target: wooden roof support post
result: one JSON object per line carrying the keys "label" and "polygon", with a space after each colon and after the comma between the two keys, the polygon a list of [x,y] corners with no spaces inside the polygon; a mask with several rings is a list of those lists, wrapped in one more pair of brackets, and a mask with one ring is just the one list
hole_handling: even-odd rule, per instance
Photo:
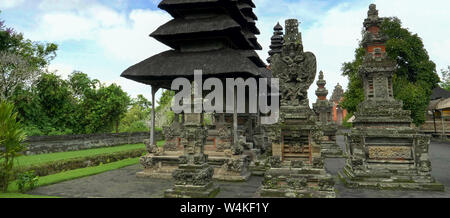
{"label": "wooden roof support post", "polygon": [[234,89],[234,104],[233,121],[233,128],[234,142],[234,146],[238,147],[238,125],[237,106],[237,86],[235,86]]}
{"label": "wooden roof support post", "polygon": [[445,136],[446,138],[445,132],[444,117],[443,109],[440,110],[441,114],[441,120],[442,130],[442,134],[441,138],[444,139]]}
{"label": "wooden roof support post", "polygon": [[155,128],[155,96],[156,92],[159,90],[159,87],[154,86],[150,85],[152,94],[152,103],[151,120],[150,138],[150,141],[151,145],[156,145],[155,140],[155,136],[154,132]]}

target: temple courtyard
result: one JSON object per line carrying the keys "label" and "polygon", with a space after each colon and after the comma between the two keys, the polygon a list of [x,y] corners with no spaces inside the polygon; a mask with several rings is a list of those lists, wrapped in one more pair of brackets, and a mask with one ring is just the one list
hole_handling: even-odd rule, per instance
{"label": "temple courtyard", "polygon": [[[173,180],[155,179],[144,179],[136,177],[136,173],[143,170],[141,165],[135,165],[96,175],[37,188],[28,194],[76,198],[158,198],[163,197],[165,190],[173,186]],[[431,191],[401,191],[381,190],[353,189],[345,188],[342,182],[338,179],[337,174],[344,166],[345,162],[345,158],[326,158],[326,170],[332,175],[336,182],[337,198],[450,198],[450,158],[450,144],[441,142],[432,141],[430,145],[430,152],[433,170],[432,175],[447,188],[445,192]],[[257,190],[261,185],[262,177],[252,176],[246,183],[228,182],[215,182],[222,188],[217,198],[251,198],[256,197]],[[340,134],[336,139],[340,147],[344,149],[344,137]]]}

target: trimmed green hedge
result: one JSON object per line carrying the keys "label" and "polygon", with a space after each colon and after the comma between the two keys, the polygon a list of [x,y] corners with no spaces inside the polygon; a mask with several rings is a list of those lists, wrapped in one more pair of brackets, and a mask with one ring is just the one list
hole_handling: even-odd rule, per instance
{"label": "trimmed green hedge", "polygon": [[105,164],[118,161],[125,159],[139,157],[144,155],[146,151],[145,147],[140,149],[136,149],[103,154],[94,155],[69,159],[65,160],[61,160],[46,162],[39,164],[34,164],[18,167],[16,168],[17,172],[26,172],[31,170],[35,171],[35,174],[41,177],[57,173],[64,171],[94,166],[97,166],[101,164]]}

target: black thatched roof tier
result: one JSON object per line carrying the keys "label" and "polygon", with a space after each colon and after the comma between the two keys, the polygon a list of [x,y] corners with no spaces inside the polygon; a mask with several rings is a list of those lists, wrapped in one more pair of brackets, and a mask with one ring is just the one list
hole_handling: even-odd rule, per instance
{"label": "black thatched roof tier", "polygon": [[258,17],[254,14],[253,9],[249,4],[245,3],[238,3],[238,7],[240,11],[241,10],[243,14],[249,17],[250,17],[255,20],[258,20]]}
{"label": "black thatched roof tier", "polygon": [[213,17],[197,19],[174,19],[161,26],[150,35],[159,41],[175,49],[179,49],[181,44],[183,44],[187,39],[191,40],[199,40],[215,38],[226,38],[238,48],[245,49],[256,49],[253,44],[242,31],[241,26],[234,20],[228,16],[223,15]]}
{"label": "black thatched roof tier", "polygon": [[256,77],[271,77],[271,73],[265,68],[265,64],[260,60],[256,52],[249,50],[222,49],[222,50],[199,52],[181,52],[173,50],[168,51],[158,54],[130,67],[122,73],[122,77],[146,84],[158,86],[162,88],[170,89],[170,86],[173,79],[181,77],[192,79],[194,75],[194,70],[202,70],[204,79],[209,77],[228,78],[243,77],[241,78]]}
{"label": "black thatched roof tier", "polygon": [[[251,17],[253,21],[257,19],[256,15],[251,10],[246,12],[241,11],[238,4],[245,4],[250,5],[250,3],[254,6],[251,0],[247,1],[239,0],[164,0],[157,6],[160,8],[167,11],[170,14],[176,19],[180,18],[184,18],[203,17],[213,14],[217,15],[220,14],[226,14],[232,18],[242,26],[244,27],[248,25],[248,21],[247,17]],[[250,26],[249,29],[256,34],[260,33],[256,26]]]}

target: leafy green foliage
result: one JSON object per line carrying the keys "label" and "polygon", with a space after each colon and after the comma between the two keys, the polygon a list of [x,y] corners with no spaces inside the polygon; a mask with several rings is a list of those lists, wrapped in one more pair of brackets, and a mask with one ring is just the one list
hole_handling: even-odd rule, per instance
{"label": "leafy green foliage", "polygon": [[17,120],[17,113],[14,113],[14,105],[3,100],[0,104],[0,189],[6,191],[8,187],[10,180],[14,176],[13,173],[14,159],[18,156],[20,152],[24,151],[26,147],[25,148],[24,142],[26,138],[26,135],[22,128],[22,125]]}
{"label": "leafy green foliage", "polygon": [[4,22],[0,20],[0,81],[1,99],[6,100],[10,100],[10,98],[17,88],[30,86],[34,82],[49,64],[56,56],[57,45],[52,43],[47,43],[45,44],[24,39],[23,34],[15,32],[12,28],[8,28],[4,26]]}
{"label": "leafy green foliage", "polygon": [[21,193],[24,193],[30,190],[32,190],[38,185],[39,177],[35,175],[34,171],[27,171],[29,172],[20,173],[17,177],[16,183],[17,183],[18,188]]}
{"label": "leafy green foliage", "polygon": [[[394,98],[404,101],[404,110],[411,110],[411,117],[416,125],[422,124],[425,120],[425,112],[432,91],[438,84],[440,80],[436,72],[436,66],[434,62],[430,60],[421,38],[417,34],[413,34],[407,29],[402,27],[401,22],[398,18],[394,17],[385,18],[381,26],[381,32],[390,37],[386,45],[386,49],[389,56],[397,61],[398,68],[394,74]],[[362,81],[358,74],[358,70],[365,54],[361,44],[355,52],[355,58],[352,62],[344,63],[342,70],[344,76],[348,76],[349,80],[348,90],[344,93],[344,101],[342,105],[351,113],[355,112],[359,103],[364,100],[363,87]]]}
{"label": "leafy green foliage", "polygon": [[113,130],[113,124],[117,133],[118,131],[119,123],[121,119],[127,111],[127,109],[131,101],[127,93],[122,90],[121,87],[115,84],[111,84],[110,86],[106,86],[102,85],[100,88],[95,91],[95,95],[87,99],[82,105],[86,110],[81,114],[85,116],[84,131],[87,133],[110,132]]}
{"label": "leafy green foliage", "polygon": [[155,110],[157,115],[156,116],[156,125],[161,127],[167,125],[171,124],[173,121],[175,116],[174,112],[170,109],[171,107],[172,100],[175,95],[175,92],[170,90],[164,90],[162,93],[161,97],[158,102],[158,106]]}
{"label": "leafy green foliage", "polygon": [[450,91],[450,67],[449,65],[447,70],[442,69],[441,71],[442,77],[442,82],[440,84],[441,88],[446,89],[448,91]]}
{"label": "leafy green foliage", "polygon": [[130,103],[130,99],[126,93],[120,87],[114,84],[107,86],[101,83],[97,80],[91,80],[86,74],[76,71],[71,74],[66,81],[53,73],[43,73],[33,87],[25,89],[19,89],[15,94],[13,98],[21,119],[25,125],[25,129],[29,135],[55,135],[78,134],[104,133],[112,131],[126,112]]}

